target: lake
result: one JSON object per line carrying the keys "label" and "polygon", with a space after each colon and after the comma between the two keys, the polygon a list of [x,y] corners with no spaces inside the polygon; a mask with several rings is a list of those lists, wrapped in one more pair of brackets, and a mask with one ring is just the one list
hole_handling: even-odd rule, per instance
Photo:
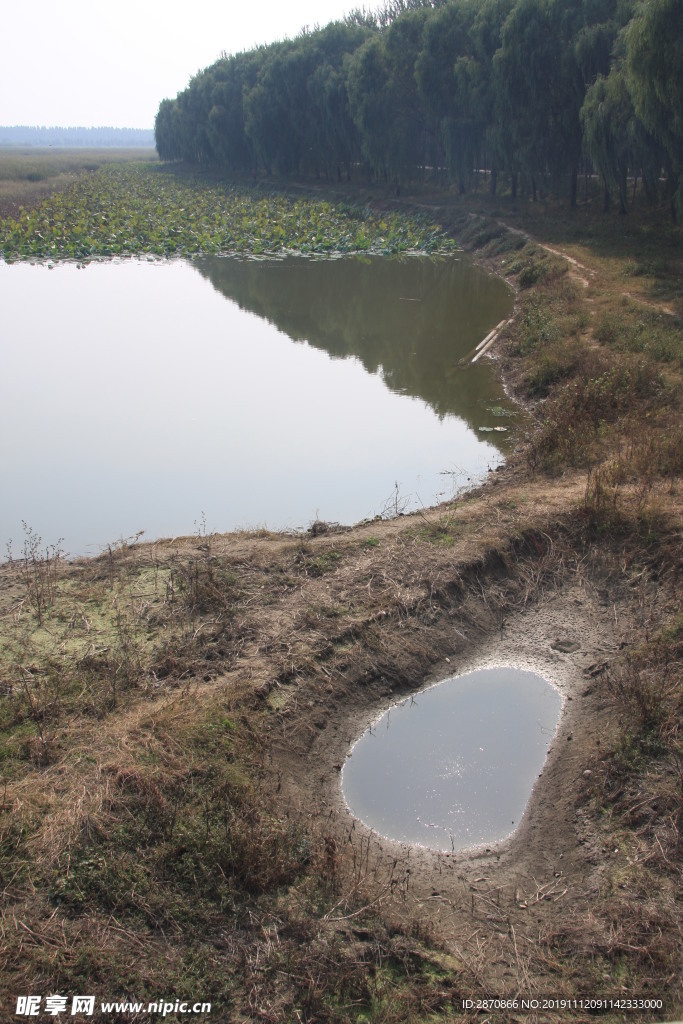
{"label": "lake", "polygon": [[3,496],[0,511],[0,550],[11,538],[15,556],[23,546],[22,519],[50,544],[60,540],[67,554],[98,553],[106,544],[144,532],[145,538],[244,528],[301,529],[317,519],[346,523],[436,503],[479,480],[504,459],[517,412],[505,396],[494,366],[486,360],[462,367],[457,364],[513,307],[509,287],[465,259],[385,258],[305,259],[291,256],[280,260],[197,259],[193,262],[138,260],[55,265],[0,264],[3,366],[0,394]]}

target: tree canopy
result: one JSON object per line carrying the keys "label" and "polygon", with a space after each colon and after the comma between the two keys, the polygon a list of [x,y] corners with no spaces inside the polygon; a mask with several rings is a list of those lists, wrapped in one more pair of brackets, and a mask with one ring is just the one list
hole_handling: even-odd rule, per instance
{"label": "tree canopy", "polygon": [[683,0],[388,0],[375,15],[359,9],[346,18],[297,37],[221,59],[197,74],[176,98],[161,101],[155,123],[156,144],[161,159],[189,161],[228,174],[316,175],[331,178],[358,173],[399,184],[428,177],[464,191],[478,187],[484,171],[494,192],[501,174],[507,175],[514,193],[520,186],[535,198],[538,189],[566,195],[574,206],[580,169],[600,175],[607,200],[614,193],[623,212],[628,208],[628,176],[641,179],[650,198],[657,196],[662,178],[675,212],[683,210],[682,180],[683,126]]}

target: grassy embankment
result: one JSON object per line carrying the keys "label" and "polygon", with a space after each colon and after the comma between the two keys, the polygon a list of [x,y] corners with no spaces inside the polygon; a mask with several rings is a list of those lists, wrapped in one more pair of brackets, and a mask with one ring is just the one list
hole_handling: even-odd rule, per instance
{"label": "grassy embankment", "polygon": [[[29,534],[23,556],[0,568],[0,885],[3,890],[1,970],[7,985],[0,1012],[8,1020],[18,993],[92,993],[212,1001],[214,1020],[399,1022],[459,1019],[459,996],[662,996],[664,1013],[629,1012],[628,1020],[664,1019],[680,1012],[680,903],[683,762],[680,735],[682,617],[676,588],[680,563],[681,236],[663,220],[603,218],[586,205],[571,216],[505,198],[464,203],[438,195],[417,197],[458,238],[518,286],[517,315],[499,349],[511,388],[537,409],[538,430],[522,446],[510,470],[462,501],[417,516],[294,537],[268,535],[201,536],[180,541],[115,548],[98,559],[68,564],[47,558]],[[578,823],[546,819],[567,846],[560,883],[519,870],[482,889],[483,864],[466,878],[465,895],[414,896],[409,871],[382,876],[379,854],[347,832],[336,816],[296,801],[296,774],[288,752],[305,749],[369,693],[407,692],[468,633],[475,644],[575,587],[609,596],[623,649],[585,668],[602,741],[575,750],[581,782],[574,798]],[[204,238],[217,250],[439,244],[437,235],[382,202],[373,222],[368,213],[297,201],[296,216],[284,196],[267,217],[245,191],[222,201],[224,211],[246,204],[231,228],[215,210],[221,187],[141,171],[120,251],[188,252]],[[52,242],[65,238],[66,254],[83,258],[96,250],[97,225],[121,210],[122,223],[102,237],[108,252],[125,222],[126,202],[106,193],[117,180],[109,171],[26,213],[24,229],[0,225],[0,248],[8,255],[56,255]],[[580,1010],[524,1015],[522,1020],[586,1019]],[[435,911],[448,896],[453,915],[447,927]]]}

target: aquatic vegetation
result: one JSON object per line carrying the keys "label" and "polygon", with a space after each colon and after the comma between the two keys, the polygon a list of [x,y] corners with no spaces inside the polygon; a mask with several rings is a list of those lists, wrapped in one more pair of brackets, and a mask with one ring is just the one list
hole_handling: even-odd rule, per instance
{"label": "aquatic vegetation", "polygon": [[26,258],[84,260],[101,257],[150,255],[163,257],[205,254],[267,256],[294,252],[305,254],[399,254],[415,252],[447,253],[456,247],[433,223],[419,218],[291,196],[275,191],[265,194],[244,188],[178,177],[151,165],[107,166],[78,180],[70,190],[53,195],[35,209],[22,210],[17,220],[9,218],[0,223],[0,256],[7,261]]}

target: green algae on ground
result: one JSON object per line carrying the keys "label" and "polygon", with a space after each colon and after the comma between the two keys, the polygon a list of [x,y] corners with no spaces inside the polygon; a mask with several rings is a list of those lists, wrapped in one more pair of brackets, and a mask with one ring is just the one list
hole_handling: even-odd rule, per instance
{"label": "green algae on ground", "polygon": [[207,254],[266,256],[296,252],[309,255],[367,253],[386,255],[414,252],[445,253],[455,250],[455,244],[426,219],[292,196],[273,191],[266,194],[240,187],[183,179],[151,165],[107,166],[79,180],[70,190],[52,195],[36,208],[22,211],[16,220],[9,218],[0,223],[0,257],[8,261],[19,259],[88,259],[102,257],[150,255],[162,257]]}

